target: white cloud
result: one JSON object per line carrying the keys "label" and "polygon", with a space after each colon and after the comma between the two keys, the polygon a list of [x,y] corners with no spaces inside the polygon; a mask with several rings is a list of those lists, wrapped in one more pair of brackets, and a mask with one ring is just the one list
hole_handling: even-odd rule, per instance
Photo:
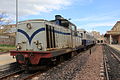
{"label": "white cloud", "polygon": [[96,16],[84,17],[82,18],[74,19],[74,21],[78,21],[83,22],[81,21],[85,22],[84,21],[88,22],[99,21],[112,20],[116,19],[115,16],[111,16],[107,15],[108,16],[104,15],[98,15]]}
{"label": "white cloud", "polygon": [[[19,4],[19,16],[30,15],[34,15],[44,12],[49,12],[55,10],[59,10],[65,7],[65,6],[69,6],[72,2],[72,0],[18,0],[19,1],[18,6]],[[0,10],[4,11],[10,14],[11,15],[15,15],[16,1],[16,0],[1,0],[0,2],[1,2],[0,6]]]}
{"label": "white cloud", "polygon": [[97,23],[90,23],[83,25],[78,26],[81,28],[92,29],[99,27],[105,27],[114,26],[116,22],[101,22]]}
{"label": "white cloud", "polygon": [[80,22],[94,22],[92,21],[97,22],[106,21],[104,22],[110,21],[114,21],[119,20],[119,17],[118,17],[120,14],[119,15],[120,11],[115,10],[114,12],[101,13],[97,14],[95,12],[95,14],[84,17],[80,17],[76,19],[73,19],[73,21]]}
{"label": "white cloud", "polygon": [[112,22],[105,22],[101,23],[89,23],[85,25],[82,25],[90,28],[91,26],[93,28],[103,26],[103,27],[108,26],[112,26],[116,23]]}
{"label": "white cloud", "polygon": [[77,19],[74,21],[99,21],[106,20],[113,19],[113,17],[107,16],[100,16],[102,17],[96,16],[89,16],[91,17],[86,17]]}
{"label": "white cloud", "polygon": [[93,31],[94,30],[100,32],[101,34],[105,34],[106,32],[106,30],[110,30],[115,24],[117,22],[102,22],[96,23],[92,22],[94,23],[89,23],[84,25],[80,25],[78,28],[78,29],[81,28],[87,30],[89,32]]}
{"label": "white cloud", "polygon": [[79,25],[79,28],[83,28],[89,31],[96,30],[100,31],[101,33],[105,33],[105,30],[109,29],[110,30],[115,24],[118,20],[119,20],[118,15],[120,15],[112,12],[111,13],[109,12],[107,13],[103,13],[88,17],[86,17],[74,19],[72,20],[74,21],[78,23],[79,23],[80,27]]}

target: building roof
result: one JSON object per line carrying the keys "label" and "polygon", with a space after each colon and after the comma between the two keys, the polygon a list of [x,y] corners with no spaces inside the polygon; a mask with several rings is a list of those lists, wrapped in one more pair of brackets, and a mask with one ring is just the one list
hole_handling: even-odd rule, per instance
{"label": "building roof", "polygon": [[117,21],[116,23],[110,31],[107,31],[105,35],[103,36],[109,36],[110,34],[113,35],[120,35],[120,25],[119,27],[120,21]]}
{"label": "building roof", "polygon": [[111,30],[114,30],[115,26],[116,28],[119,22],[120,24],[120,21],[117,21],[116,23]]}

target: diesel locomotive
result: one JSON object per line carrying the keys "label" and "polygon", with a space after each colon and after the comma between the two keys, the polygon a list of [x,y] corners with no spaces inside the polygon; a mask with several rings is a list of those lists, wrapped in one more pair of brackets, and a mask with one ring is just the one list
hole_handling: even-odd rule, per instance
{"label": "diesel locomotive", "polygon": [[64,58],[66,59],[70,57],[75,55],[77,53],[73,53],[78,51],[84,49],[95,44],[95,38],[86,31],[84,30],[79,30],[78,32],[76,25],[70,22],[69,20],[65,19],[60,15],[56,15],[54,20],[49,21],[41,19],[31,20],[22,21],[18,23],[16,38],[16,50],[10,51],[10,55],[16,58],[16,62],[20,63],[19,64],[31,66],[35,65],[48,64],[49,61],[55,61],[60,60]]}

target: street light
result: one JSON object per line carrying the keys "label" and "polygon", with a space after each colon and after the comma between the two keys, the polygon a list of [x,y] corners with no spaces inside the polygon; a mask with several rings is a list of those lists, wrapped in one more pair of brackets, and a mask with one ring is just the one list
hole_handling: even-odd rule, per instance
{"label": "street light", "polygon": [[16,27],[18,27],[18,0],[16,0]]}
{"label": "street light", "polygon": [[[16,0],[16,31],[17,33],[18,25],[18,0]],[[16,40],[16,42],[19,38],[19,36],[15,36],[17,37]]]}

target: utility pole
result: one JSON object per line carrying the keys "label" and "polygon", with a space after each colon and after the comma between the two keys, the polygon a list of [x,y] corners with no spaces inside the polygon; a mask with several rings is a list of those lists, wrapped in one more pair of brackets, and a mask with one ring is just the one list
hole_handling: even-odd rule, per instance
{"label": "utility pole", "polygon": [[18,27],[18,0],[16,0],[16,27]]}
{"label": "utility pole", "polygon": [[[17,33],[18,25],[18,0],[16,0],[16,31]],[[19,37],[20,36],[15,36],[17,37],[16,40],[17,41]],[[16,32],[15,34],[17,35]],[[15,44],[16,44],[16,43],[15,42]]]}

